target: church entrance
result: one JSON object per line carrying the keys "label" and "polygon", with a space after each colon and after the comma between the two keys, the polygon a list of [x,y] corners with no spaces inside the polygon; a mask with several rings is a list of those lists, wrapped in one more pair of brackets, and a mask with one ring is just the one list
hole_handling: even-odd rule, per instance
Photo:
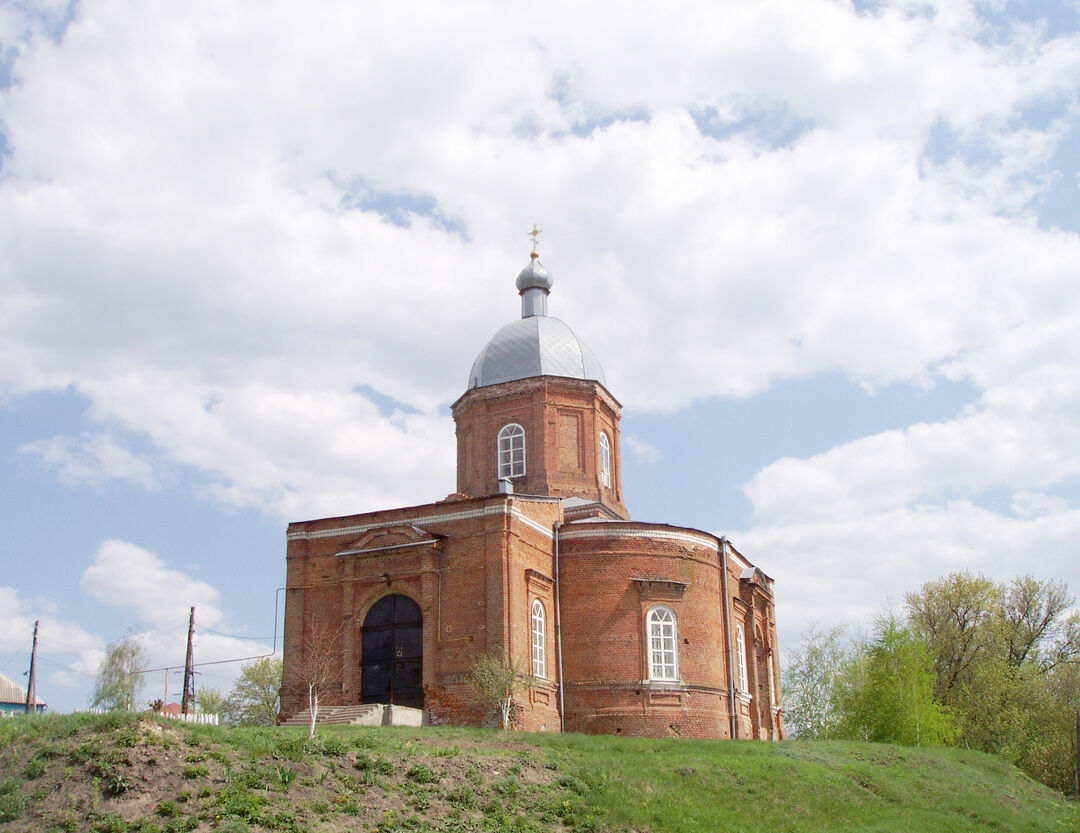
{"label": "church entrance", "polygon": [[362,626],[361,665],[361,703],[386,703],[423,709],[422,666],[423,653],[422,630],[422,615],[418,604],[407,596],[396,594],[381,598],[369,611]]}

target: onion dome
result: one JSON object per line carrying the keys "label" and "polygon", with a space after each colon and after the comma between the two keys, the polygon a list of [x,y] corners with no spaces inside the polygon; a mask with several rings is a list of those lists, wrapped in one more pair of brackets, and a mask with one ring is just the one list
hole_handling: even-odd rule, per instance
{"label": "onion dome", "polygon": [[602,367],[595,355],[563,321],[547,315],[547,298],[553,283],[551,276],[539,262],[537,253],[532,251],[529,264],[518,275],[516,285],[522,298],[522,318],[501,328],[479,353],[470,371],[469,389],[538,376],[556,376],[594,380],[606,385]]}

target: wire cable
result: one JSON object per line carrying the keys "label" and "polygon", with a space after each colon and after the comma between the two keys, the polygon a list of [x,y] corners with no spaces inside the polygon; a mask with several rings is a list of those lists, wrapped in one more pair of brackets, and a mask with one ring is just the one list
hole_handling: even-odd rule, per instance
{"label": "wire cable", "polygon": [[88,677],[95,678],[98,674],[85,672],[52,660],[39,654],[37,659],[65,670]]}
{"label": "wire cable", "polygon": [[224,633],[208,627],[196,624],[195,631],[202,631],[226,637],[244,640],[257,641],[262,641],[274,639],[274,636],[262,637],[254,637],[245,635]]}
{"label": "wire cable", "polygon": [[3,666],[0,666],[0,671],[5,669],[18,657],[26,653],[25,649],[30,642],[30,638],[28,638],[21,647],[4,662]]}

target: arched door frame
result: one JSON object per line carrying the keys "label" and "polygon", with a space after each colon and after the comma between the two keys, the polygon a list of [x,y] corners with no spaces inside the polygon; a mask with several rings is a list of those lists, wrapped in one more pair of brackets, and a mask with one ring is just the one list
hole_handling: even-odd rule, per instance
{"label": "arched door frame", "polygon": [[388,593],[375,600],[364,613],[361,628],[360,672],[361,678],[360,703],[385,703],[423,708],[423,617],[419,604],[408,595],[400,593]]}

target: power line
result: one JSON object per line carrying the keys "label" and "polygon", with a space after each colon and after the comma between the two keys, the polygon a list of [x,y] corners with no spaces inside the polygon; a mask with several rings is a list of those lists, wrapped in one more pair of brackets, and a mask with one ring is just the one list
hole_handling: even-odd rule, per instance
{"label": "power line", "polygon": [[3,666],[0,666],[0,671],[4,670],[12,662],[18,657],[23,655],[25,652],[24,650],[31,639],[28,638],[22,645],[17,652],[13,654],[4,662]]}
{"label": "power line", "polygon": [[38,659],[65,670],[88,677],[94,678],[98,675],[79,670],[52,660],[46,657],[39,655]]}
{"label": "power line", "polygon": [[254,637],[245,635],[225,633],[202,625],[197,625],[197,630],[215,634],[226,637],[254,641],[262,641],[274,639],[276,638],[274,636],[264,637]]}

